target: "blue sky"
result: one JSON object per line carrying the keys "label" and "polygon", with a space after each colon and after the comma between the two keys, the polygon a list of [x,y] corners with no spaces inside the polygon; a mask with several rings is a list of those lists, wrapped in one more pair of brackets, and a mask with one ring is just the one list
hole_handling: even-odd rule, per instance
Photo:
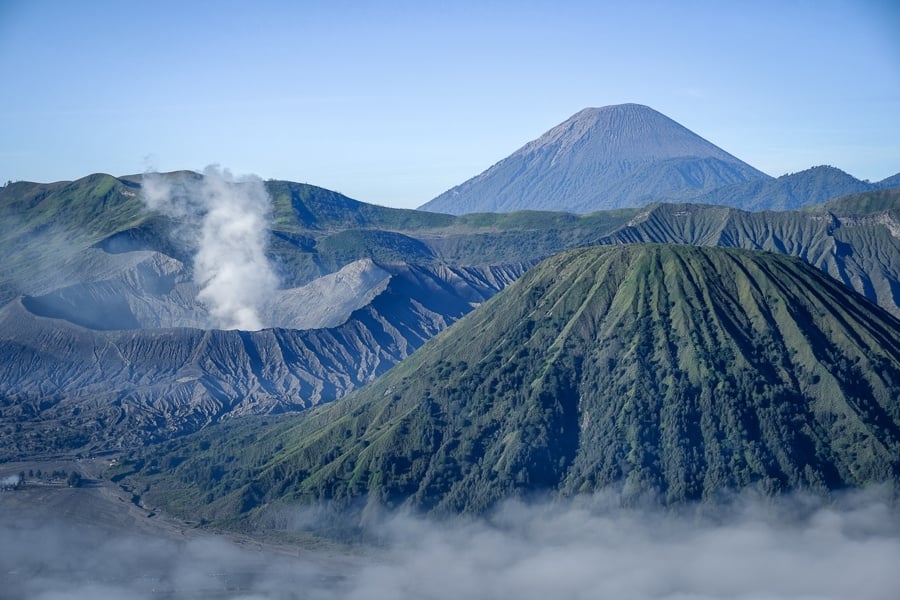
{"label": "blue sky", "polygon": [[584,107],[633,102],[649,105],[761,170],[775,176],[829,163],[861,178],[878,180],[900,171],[900,11],[891,1],[611,2],[487,1],[169,2],[0,0],[0,180],[54,181],[103,172],[120,175],[148,170],[198,169],[216,163],[236,173],[306,182],[330,188],[366,202],[413,208],[478,173]]}

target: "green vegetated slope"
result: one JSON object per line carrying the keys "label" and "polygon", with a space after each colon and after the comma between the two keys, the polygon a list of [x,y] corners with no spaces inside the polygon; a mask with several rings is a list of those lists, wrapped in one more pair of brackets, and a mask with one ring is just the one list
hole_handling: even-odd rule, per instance
{"label": "green vegetated slope", "polygon": [[375,382],[339,402],[268,430],[247,426],[224,437],[213,429],[125,463],[119,475],[130,472],[151,502],[210,518],[252,517],[282,503],[328,500],[343,507],[366,501],[438,512],[482,511],[504,498],[542,492],[572,495],[620,484],[626,498],[650,497],[667,504],[710,497],[751,485],[769,493],[801,488],[820,491],[900,478],[900,320],[800,260],[765,252],[667,245],[638,244],[573,250],[550,258]]}
{"label": "green vegetated slope", "polygon": [[23,182],[8,184],[0,189],[0,249],[3,253],[3,260],[0,264],[0,304],[18,291],[16,284],[23,280],[41,278],[45,273],[57,271],[72,260],[73,249],[83,249],[122,230],[136,227],[149,216],[143,208],[135,184],[102,174],[95,174],[77,181],[46,184]]}
{"label": "green vegetated slope", "polygon": [[356,201],[334,192],[306,184],[270,180],[266,186],[273,200],[273,236],[271,252],[291,283],[301,283],[363,258],[369,258],[379,263],[405,262],[419,264],[477,265],[518,264],[544,258],[562,250],[591,243],[627,224],[639,211],[632,209],[581,215],[559,212],[525,211],[505,214],[487,213],[454,216],[414,210],[387,208]]}
{"label": "green vegetated slope", "polygon": [[22,231],[41,229],[54,229],[80,233],[85,237],[98,239],[134,223],[142,211],[142,204],[137,195],[137,184],[104,174],[94,174],[74,182],[62,182],[43,184],[25,182],[13,183],[0,188],[0,208],[5,219],[4,236],[10,236]]}

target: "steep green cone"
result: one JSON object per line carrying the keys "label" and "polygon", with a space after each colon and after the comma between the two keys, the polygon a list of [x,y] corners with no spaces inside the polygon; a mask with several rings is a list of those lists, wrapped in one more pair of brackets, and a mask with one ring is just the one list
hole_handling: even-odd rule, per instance
{"label": "steep green cone", "polygon": [[[800,260],[773,254],[730,249],[644,244],[579,249],[549,258],[370,386],[335,404],[259,436],[252,446],[207,435],[199,451],[195,439],[173,449],[175,469],[151,483],[163,499],[167,488],[204,498],[214,516],[245,512],[270,502],[329,499],[347,505],[364,496],[389,506],[406,505],[437,512],[483,511],[502,498],[546,491],[570,495],[622,484],[626,497],[649,496],[667,504],[703,498],[753,485],[771,494],[801,487],[819,491],[900,478],[900,321]],[[203,476],[221,455],[239,457],[210,481]]]}

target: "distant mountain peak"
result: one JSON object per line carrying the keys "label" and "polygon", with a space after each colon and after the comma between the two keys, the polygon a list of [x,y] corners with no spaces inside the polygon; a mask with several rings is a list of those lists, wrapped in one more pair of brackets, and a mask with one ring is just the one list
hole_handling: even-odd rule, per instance
{"label": "distant mountain peak", "polygon": [[458,214],[469,212],[505,212],[527,209],[544,209],[583,212],[642,205],[659,200],[680,201],[718,187],[769,177],[659,112],[645,105],[631,103],[583,109],[479,175],[439,196],[421,207],[425,210]]}
{"label": "distant mountain peak", "polygon": [[802,171],[786,174],[774,179],[752,181],[718,188],[696,198],[695,202],[732,206],[748,210],[790,210],[825,202],[844,195],[860,193],[878,189],[881,185],[859,180],[842,170],[830,165],[818,165]]}

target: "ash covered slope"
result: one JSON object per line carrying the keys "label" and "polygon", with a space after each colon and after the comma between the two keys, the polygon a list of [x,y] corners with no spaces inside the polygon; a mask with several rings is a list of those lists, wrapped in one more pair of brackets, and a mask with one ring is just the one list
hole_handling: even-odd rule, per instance
{"label": "ash covered slope", "polygon": [[570,211],[580,213],[623,207],[641,206],[654,201],[680,201],[726,185],[770,178],[766,175],[743,162],[653,109],[637,104],[624,104],[583,110],[474,178],[446,192],[422,206],[424,210],[456,214],[479,212],[507,212],[526,209]]}
{"label": "ash covered slope", "polygon": [[0,308],[0,423],[18,428],[16,434],[3,440],[2,459],[74,450],[97,452],[127,448],[191,432],[227,417],[300,410],[336,399],[368,382],[403,359],[429,339],[521,275],[524,267],[462,268],[391,265],[380,291],[341,323],[328,328],[303,330],[271,329],[250,332],[186,328],[95,330],[62,319],[43,317],[27,310],[25,298]]}
{"label": "ash covered slope", "polygon": [[[801,260],[774,254],[731,249],[639,244],[574,250],[548,259],[374,383],[339,402],[271,430],[253,432],[255,443],[241,448],[251,458],[233,463],[215,482],[201,476],[225,456],[239,455],[226,437],[210,433],[181,442],[166,453],[146,456],[126,467],[141,470],[138,485],[150,484],[150,502],[186,501],[212,517],[229,518],[280,502],[331,500],[346,506],[363,499],[439,512],[484,511],[503,498],[543,491],[571,495],[623,484],[625,497],[648,496],[669,505],[755,485],[769,494],[799,488],[818,492],[900,478],[900,321]],[[159,464],[179,464],[167,474],[154,475]]]}

